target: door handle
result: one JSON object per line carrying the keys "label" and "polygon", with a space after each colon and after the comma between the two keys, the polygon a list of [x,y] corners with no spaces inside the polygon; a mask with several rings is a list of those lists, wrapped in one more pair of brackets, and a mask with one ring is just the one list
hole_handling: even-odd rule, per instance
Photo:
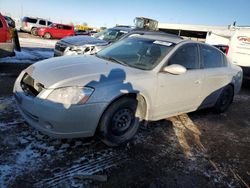
{"label": "door handle", "polygon": [[196,80],[195,83],[196,84],[200,84],[202,82],[200,80]]}

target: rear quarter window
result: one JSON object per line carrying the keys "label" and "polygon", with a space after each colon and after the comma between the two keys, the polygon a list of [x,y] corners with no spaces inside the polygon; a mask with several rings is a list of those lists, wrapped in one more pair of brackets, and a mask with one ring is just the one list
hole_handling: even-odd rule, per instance
{"label": "rear quarter window", "polygon": [[218,50],[206,45],[202,45],[200,50],[202,62],[203,64],[203,68],[213,68],[222,67],[226,66],[225,59],[224,60],[224,55]]}
{"label": "rear quarter window", "polygon": [[1,20],[0,21],[0,28],[4,27],[3,26],[3,24]]}

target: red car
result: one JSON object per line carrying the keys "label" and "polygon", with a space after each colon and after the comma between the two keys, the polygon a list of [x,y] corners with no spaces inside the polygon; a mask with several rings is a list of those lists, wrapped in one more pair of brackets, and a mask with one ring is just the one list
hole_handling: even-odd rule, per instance
{"label": "red car", "polygon": [[53,23],[48,27],[44,28],[46,27],[37,28],[37,32],[38,36],[45,37],[43,38],[49,39],[53,38],[60,39],[69,36],[73,36],[75,35],[74,26],[70,25],[58,24]]}
{"label": "red car", "polygon": [[14,43],[13,34],[12,28],[10,27],[9,26],[4,17],[3,17],[0,12],[0,57],[4,57],[11,56],[15,54],[14,51],[14,47],[15,47]]}

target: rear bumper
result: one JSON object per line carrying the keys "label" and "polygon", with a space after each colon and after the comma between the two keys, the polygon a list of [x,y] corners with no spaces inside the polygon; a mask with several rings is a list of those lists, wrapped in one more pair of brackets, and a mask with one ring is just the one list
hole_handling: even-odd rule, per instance
{"label": "rear bumper", "polygon": [[15,55],[14,48],[15,47],[13,42],[9,43],[0,43],[0,58],[11,56]]}

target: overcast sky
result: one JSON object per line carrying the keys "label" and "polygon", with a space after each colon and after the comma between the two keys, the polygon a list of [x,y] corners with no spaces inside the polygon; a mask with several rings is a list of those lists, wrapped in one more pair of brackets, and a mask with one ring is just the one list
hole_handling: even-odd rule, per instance
{"label": "overcast sky", "polygon": [[0,13],[8,15],[17,18],[24,16],[31,16],[45,18],[49,19],[54,22],[65,23],[73,22],[74,24],[87,22],[90,26],[98,27],[102,26],[111,27],[117,24],[133,25],[133,19],[137,16],[142,16],[152,18],[164,23],[196,24],[209,25],[228,25],[233,23],[233,21],[237,21],[237,25],[250,25],[250,0],[171,0],[91,0],[44,0],[40,1],[32,0],[0,0]]}

